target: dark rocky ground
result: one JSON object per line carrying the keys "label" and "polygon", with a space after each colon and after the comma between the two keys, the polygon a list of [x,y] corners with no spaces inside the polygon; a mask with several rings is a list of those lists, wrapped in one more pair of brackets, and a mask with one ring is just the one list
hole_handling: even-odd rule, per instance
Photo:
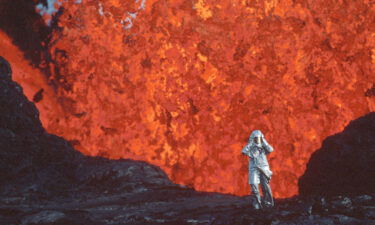
{"label": "dark rocky ground", "polygon": [[[130,160],[111,160],[84,156],[70,146],[68,142],[59,137],[46,133],[40,122],[38,112],[33,103],[29,102],[23,94],[21,87],[11,80],[11,72],[8,64],[0,56],[0,224],[8,225],[17,224],[83,224],[87,225],[132,224],[136,225],[157,224],[195,225],[202,224],[218,225],[225,224],[375,224],[374,163],[374,114],[370,114],[351,123],[343,133],[329,138],[323,143],[323,147],[314,154],[306,172],[300,183],[301,191],[305,195],[287,199],[277,199],[275,208],[257,211],[250,208],[250,198],[213,193],[200,192],[172,183],[160,168],[143,162]],[[351,161],[350,171],[355,171],[354,175],[347,171],[336,179],[335,171],[340,170]],[[346,182],[344,178],[354,179],[355,175],[361,176],[353,182]],[[315,173],[321,174],[325,182],[321,182]],[[344,153],[338,153],[338,149],[344,149]]]}

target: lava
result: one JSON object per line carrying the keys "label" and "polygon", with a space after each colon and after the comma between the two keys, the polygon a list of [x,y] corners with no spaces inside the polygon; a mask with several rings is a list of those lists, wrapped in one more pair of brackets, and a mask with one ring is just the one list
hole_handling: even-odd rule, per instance
{"label": "lava", "polygon": [[[8,37],[8,35],[0,31],[0,55],[6,57],[6,60],[11,64],[13,75],[13,80],[19,83],[22,87],[25,94],[29,99],[30,101],[34,101],[40,113],[40,118],[43,124],[49,124],[47,123],[57,117],[57,115],[63,115],[64,113],[61,107],[56,98],[56,94],[52,87],[48,83],[48,81],[43,73],[37,68],[33,67],[29,61],[25,59],[24,54],[18,47],[13,44],[12,39]],[[39,93],[39,95],[35,94]]]}
{"label": "lava", "polygon": [[[198,0],[194,1],[178,0],[174,1],[152,0],[143,1],[93,0],[78,4],[74,1],[62,1],[63,12],[58,19],[58,28],[53,32],[48,50],[52,60],[48,62],[51,75],[47,83],[54,90],[44,86],[42,95],[50,99],[50,103],[44,98],[37,103],[38,107],[49,107],[41,110],[42,122],[48,131],[64,137],[72,143],[76,149],[88,155],[97,155],[113,159],[128,158],[147,161],[162,167],[173,181],[204,191],[213,191],[243,195],[250,193],[247,183],[247,158],[240,153],[252,130],[261,129],[275,150],[269,159],[274,175],[271,184],[275,197],[287,197],[298,194],[297,180],[304,172],[311,154],[319,148],[323,139],[342,130],[353,119],[375,110],[375,101],[372,95],[366,94],[374,84],[375,43],[373,26],[374,10],[369,1],[279,1],[275,0],[229,1]],[[20,79],[24,87],[35,81]],[[12,66],[26,68],[26,64]]]}

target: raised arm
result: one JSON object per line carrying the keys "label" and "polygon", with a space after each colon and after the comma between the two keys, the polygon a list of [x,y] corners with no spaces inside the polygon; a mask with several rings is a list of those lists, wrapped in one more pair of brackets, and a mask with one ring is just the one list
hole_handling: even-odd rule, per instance
{"label": "raised arm", "polygon": [[273,152],[274,149],[273,148],[266,140],[263,136],[262,139],[263,140],[262,144],[266,152],[266,154],[270,154],[269,153]]}
{"label": "raised arm", "polygon": [[245,144],[247,145],[242,149],[242,154],[245,154],[247,156],[252,157],[251,153],[250,152],[250,143]]}

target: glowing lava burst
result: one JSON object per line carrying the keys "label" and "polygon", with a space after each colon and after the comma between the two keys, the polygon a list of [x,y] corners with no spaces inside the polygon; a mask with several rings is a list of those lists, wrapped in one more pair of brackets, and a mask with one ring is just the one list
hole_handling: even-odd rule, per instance
{"label": "glowing lava burst", "polygon": [[128,158],[144,160],[162,167],[175,182],[191,186],[199,190],[216,191],[241,195],[250,193],[247,183],[247,159],[239,153],[253,129],[261,129],[275,150],[270,156],[271,168],[274,172],[272,186],[276,197],[287,197],[298,193],[297,180],[304,170],[311,153],[319,147],[324,138],[342,130],[349,121],[375,110],[374,97],[364,95],[374,82],[374,9],[368,1],[345,1],[329,0],[299,1],[256,0],[225,1],[209,0],[184,0],[168,1],[162,0],[134,1],[109,0],[105,1],[93,0],[77,4],[75,0],[62,2],[63,13],[59,18],[59,25],[62,29],[55,32],[50,53],[56,63],[51,65],[52,81],[57,88],[56,96],[63,109],[63,114],[58,111],[42,115],[44,125],[49,131],[62,136],[71,141],[77,149],[88,155],[98,155],[110,158]]}

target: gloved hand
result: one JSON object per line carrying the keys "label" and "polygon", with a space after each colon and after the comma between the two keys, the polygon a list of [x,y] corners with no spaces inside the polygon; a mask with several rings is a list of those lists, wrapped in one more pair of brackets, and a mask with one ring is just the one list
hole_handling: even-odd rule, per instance
{"label": "gloved hand", "polygon": [[262,146],[264,144],[265,145],[269,145],[264,136],[262,136],[261,140],[262,142]]}

